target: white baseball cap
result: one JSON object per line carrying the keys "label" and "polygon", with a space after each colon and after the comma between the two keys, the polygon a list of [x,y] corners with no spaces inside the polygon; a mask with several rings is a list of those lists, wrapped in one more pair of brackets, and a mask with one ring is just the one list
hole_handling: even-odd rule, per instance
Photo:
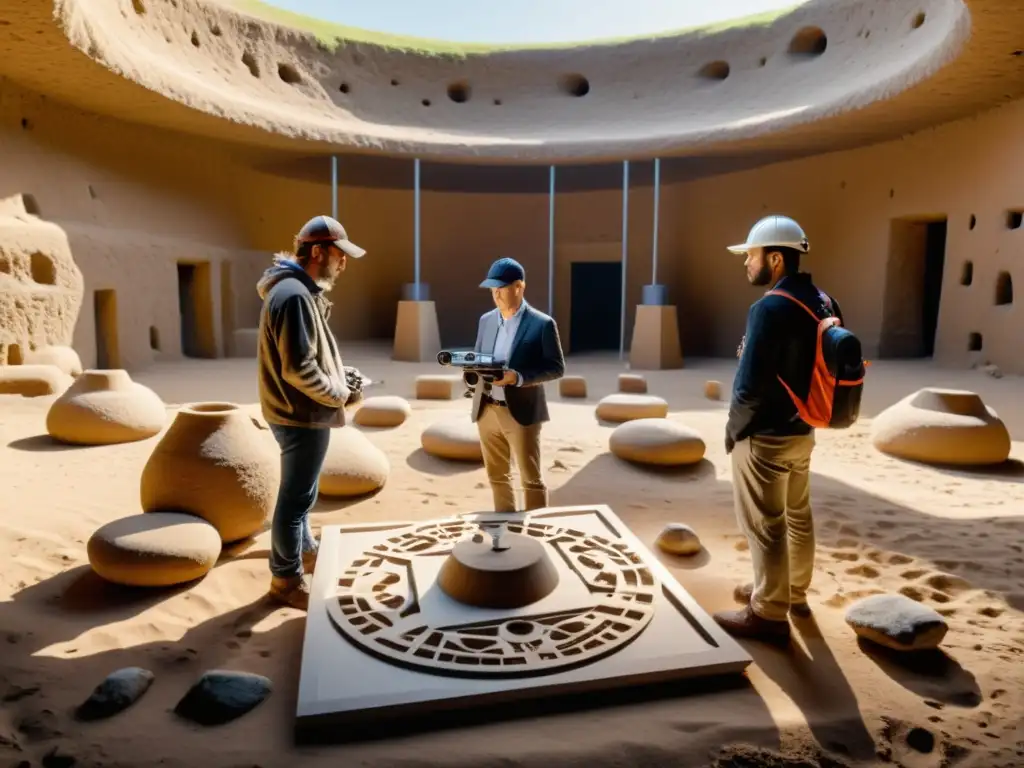
{"label": "white baseball cap", "polygon": [[809,243],[805,233],[796,221],[788,217],[780,215],[770,215],[761,219],[752,227],[745,243],[726,247],[731,253],[742,254],[754,248],[775,246],[790,247],[804,253],[809,252]]}

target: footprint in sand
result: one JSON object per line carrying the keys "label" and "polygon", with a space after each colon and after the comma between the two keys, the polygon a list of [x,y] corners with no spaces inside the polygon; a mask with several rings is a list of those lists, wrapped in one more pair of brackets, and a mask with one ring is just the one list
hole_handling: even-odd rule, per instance
{"label": "footprint in sand", "polygon": [[867,578],[876,578],[880,576],[880,570],[873,566],[868,564],[863,564],[849,568],[844,572],[849,575]]}
{"label": "footprint in sand", "polygon": [[860,559],[860,555],[855,552],[840,552],[831,552],[832,558],[839,561],[854,562]]}
{"label": "footprint in sand", "polygon": [[925,569],[910,569],[899,574],[901,579],[910,581],[911,580],[916,580],[924,576],[929,572]]}
{"label": "footprint in sand", "polygon": [[937,573],[927,578],[925,582],[929,587],[949,594],[956,595],[961,593],[971,588],[971,583],[960,577],[949,574]]}
{"label": "footprint in sand", "polygon": [[902,554],[893,554],[888,559],[887,563],[894,565],[905,565],[913,562],[913,558]]}

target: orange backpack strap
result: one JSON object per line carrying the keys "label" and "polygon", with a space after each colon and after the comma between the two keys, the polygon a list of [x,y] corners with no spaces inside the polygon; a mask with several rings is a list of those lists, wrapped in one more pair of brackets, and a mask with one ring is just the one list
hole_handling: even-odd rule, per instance
{"label": "orange backpack strap", "polygon": [[788,299],[804,309],[815,320],[816,324],[822,320],[808,307],[802,302],[786,291],[775,289],[765,293],[766,296],[775,295],[782,296]]}

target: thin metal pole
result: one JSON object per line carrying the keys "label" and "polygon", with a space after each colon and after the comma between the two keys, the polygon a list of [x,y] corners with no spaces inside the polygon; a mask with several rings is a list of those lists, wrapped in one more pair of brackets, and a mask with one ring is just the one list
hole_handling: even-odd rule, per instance
{"label": "thin metal pole", "polygon": [[551,165],[549,169],[549,226],[548,249],[548,266],[549,270],[548,279],[548,314],[553,317],[554,283],[555,257],[554,251],[555,201],[555,166]]}
{"label": "thin metal pole", "polygon": [[338,160],[337,156],[331,156],[332,183],[332,218],[337,219],[338,217]]}
{"label": "thin metal pole", "polygon": [[660,158],[655,158],[654,165],[653,232],[652,261],[652,285],[657,285],[658,248],[659,218],[660,184]]}
{"label": "thin metal pole", "polygon": [[626,302],[628,244],[628,206],[629,184],[629,160],[623,160],[623,202],[622,225],[622,266],[621,289],[620,330],[620,360],[624,359],[625,347]]}
{"label": "thin metal pole", "polygon": [[414,283],[416,287],[417,299],[419,294],[420,272],[420,182],[421,176],[420,159],[415,157],[414,164]]}

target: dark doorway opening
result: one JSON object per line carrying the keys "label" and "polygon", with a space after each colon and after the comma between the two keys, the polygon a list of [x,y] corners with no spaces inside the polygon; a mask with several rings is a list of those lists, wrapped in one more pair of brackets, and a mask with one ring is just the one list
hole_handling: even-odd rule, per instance
{"label": "dark doorway opening", "polygon": [[181,342],[182,354],[187,357],[200,358],[216,358],[216,343],[214,331],[210,263],[177,263]]}
{"label": "dark doorway opening", "polygon": [[922,218],[915,219],[898,219],[891,223],[889,258],[887,262],[880,350],[880,357],[902,357],[909,358],[933,356],[939,315],[945,260],[947,222],[945,218]]}
{"label": "dark doorway opening", "polygon": [[94,291],[94,323],[96,343],[96,369],[116,369],[120,367],[116,292],[112,289],[103,289]]}
{"label": "dark doorway opening", "polygon": [[603,350],[618,350],[620,342],[620,321],[622,278],[622,267],[620,262],[572,262],[571,269],[570,351],[574,353]]}

